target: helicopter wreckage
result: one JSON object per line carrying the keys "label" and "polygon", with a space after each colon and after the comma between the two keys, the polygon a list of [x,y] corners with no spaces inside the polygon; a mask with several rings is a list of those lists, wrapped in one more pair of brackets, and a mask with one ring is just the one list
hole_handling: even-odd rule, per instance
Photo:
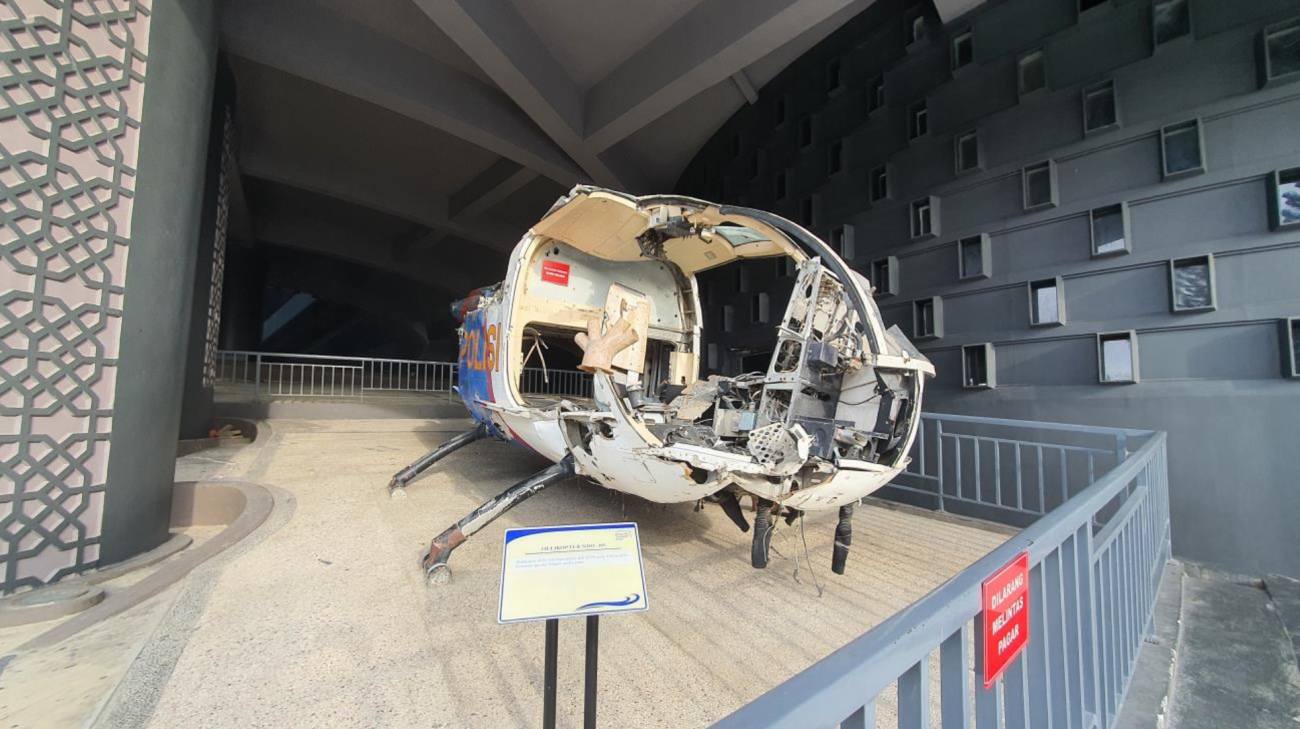
{"label": "helicopter wreckage", "polygon": [[[935,371],[896,326],[886,330],[867,281],[818,238],[789,220],[769,213],[676,196],[637,197],[580,185],[554,205],[514,248],[504,282],[475,291],[453,306],[460,328],[459,393],[477,425],[404,468],[389,483],[390,494],[400,497],[409,482],[445,456],[479,439],[491,437],[517,443],[550,459],[555,464],[500,493],[435,537],[421,562],[432,584],[449,580],[448,556],[468,538],[510,508],[555,483],[578,475],[609,488],[661,503],[713,501],[745,532],[751,529],[738,498],[749,494],[755,501],[751,563],[756,568],[766,567],[775,518],[793,519],[804,510],[839,509],[832,569],[842,575],[850,548],[852,506],[893,479],[905,466],[918,428],[925,378]],[[703,325],[697,274],[744,259],[791,258],[797,274],[766,371],[700,378]],[[526,364],[543,349],[575,347],[581,369],[593,374],[590,398],[525,394],[520,382]]]}

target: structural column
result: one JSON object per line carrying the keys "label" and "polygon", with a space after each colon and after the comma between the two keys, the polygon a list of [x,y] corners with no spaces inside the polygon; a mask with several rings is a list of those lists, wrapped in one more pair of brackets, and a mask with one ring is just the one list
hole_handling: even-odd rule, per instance
{"label": "structural column", "polygon": [[187,326],[190,309],[216,47],[217,7],[211,0],[121,0],[110,5],[56,0],[8,0],[0,5],[0,84],[8,98],[0,105],[0,592],[38,585],[157,546],[167,538]]}

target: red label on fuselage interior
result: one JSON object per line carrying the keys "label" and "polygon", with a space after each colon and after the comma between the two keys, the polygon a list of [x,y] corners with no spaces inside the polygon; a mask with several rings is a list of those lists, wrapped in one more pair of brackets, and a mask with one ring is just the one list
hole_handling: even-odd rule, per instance
{"label": "red label on fuselage interior", "polygon": [[1029,636],[1029,561],[1027,553],[1023,553],[982,583],[983,644],[984,686],[988,690],[1027,645]]}
{"label": "red label on fuselage interior", "polygon": [[563,286],[567,286],[569,282],[570,272],[570,265],[565,263],[551,260],[544,260],[542,263],[541,274],[541,281]]}

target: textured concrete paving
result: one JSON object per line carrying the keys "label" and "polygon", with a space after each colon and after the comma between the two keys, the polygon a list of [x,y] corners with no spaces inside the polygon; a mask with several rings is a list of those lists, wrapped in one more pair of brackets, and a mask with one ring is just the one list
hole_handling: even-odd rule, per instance
{"label": "textured concrete paving", "polygon": [[[454,553],[452,584],[433,590],[425,586],[415,560],[430,537],[485,499],[547,464],[502,443],[479,443],[449,458],[437,472],[414,483],[405,501],[389,501],[384,485],[393,471],[452,434],[448,426],[424,421],[275,421],[274,432],[233,458],[222,457],[204,472],[276,486],[278,511],[251,544],[191,576],[114,698],[108,725],[194,726],[530,726],[541,719],[542,624],[499,626],[495,621],[502,533],[509,526],[630,519],[640,523],[650,599],[650,612],[602,621],[601,725],[684,727],[706,725],[843,644],[941,583],[1003,540],[1002,534],[880,507],[859,508],[848,575],[835,577],[829,570],[834,514],[809,516],[805,531],[782,526],[774,539],[774,564],[759,573],[748,566],[748,540],[714,507],[696,513],[689,504],[662,507],[574,481],[555,486],[501,518]],[[570,620],[561,629],[560,686],[561,726],[580,723],[582,622]]]}
{"label": "textured concrete paving", "polygon": [[1291,642],[1268,593],[1255,581],[1189,566],[1183,582],[1182,625],[1174,668],[1168,727],[1172,729],[1215,729],[1235,727],[1258,729],[1294,729],[1300,725],[1300,676]]}

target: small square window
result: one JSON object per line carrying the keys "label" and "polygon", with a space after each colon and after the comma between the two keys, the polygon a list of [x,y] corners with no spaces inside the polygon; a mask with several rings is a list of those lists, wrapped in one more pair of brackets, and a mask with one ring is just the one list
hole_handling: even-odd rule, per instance
{"label": "small square window", "polygon": [[1213,259],[1213,255],[1207,255],[1170,260],[1171,309],[1175,313],[1185,313],[1205,311],[1211,311],[1216,308],[1215,297],[1215,281]]}
{"label": "small square window", "polygon": [[951,44],[951,69],[955,71],[968,65],[973,62],[973,32],[968,29],[953,36]]}
{"label": "small square window", "polygon": [[751,298],[751,323],[760,324],[768,322],[770,313],[770,298],[768,294],[764,292],[756,295]]}
{"label": "small square window", "polygon": [[828,152],[828,173],[832,175],[836,174],[844,170],[846,166],[846,157],[845,144],[843,140],[837,140],[830,145]]}
{"label": "small square window", "polygon": [[1054,207],[1058,204],[1057,193],[1057,176],[1055,162],[1050,160],[1022,169],[1023,204],[1026,211],[1047,207]]}
{"label": "small square window", "polygon": [[749,291],[751,281],[749,268],[742,263],[737,265],[734,271],[734,288],[737,293],[745,293]]}
{"label": "small square window", "polygon": [[788,103],[786,97],[781,96],[776,99],[774,110],[774,126],[781,126],[787,121]]}
{"label": "small square window", "polygon": [[908,136],[909,140],[913,140],[928,133],[928,114],[926,100],[922,100],[909,107],[908,116]]}
{"label": "small square window", "polygon": [[799,126],[799,143],[801,148],[805,148],[813,144],[813,119],[809,116],[805,116],[800,119]]}
{"label": "small square window", "polygon": [[1300,225],[1300,167],[1275,171],[1271,178],[1270,210],[1271,214],[1270,227],[1275,230],[1288,229]]}
{"label": "small square window", "polygon": [[1190,35],[1191,29],[1191,20],[1188,5],[1188,0],[1156,0],[1152,6],[1152,14],[1154,41],[1155,46],[1159,46],[1179,38]]}
{"label": "small square window", "polygon": [[731,305],[723,305],[723,330],[728,333],[733,332],[735,324],[734,318],[734,307]]}
{"label": "small square window", "polygon": [[954,147],[955,169],[957,174],[978,170],[982,167],[977,130],[970,130],[955,137]]}
{"label": "small square window", "polygon": [[1119,126],[1118,112],[1116,102],[1115,90],[1113,81],[1109,80],[1083,88],[1083,114],[1085,135],[1111,129]]}
{"label": "small square window", "polygon": [[896,295],[898,291],[898,263],[896,257],[890,256],[872,262],[870,270],[872,284],[875,289],[875,295],[879,298]]}
{"label": "small square window", "polygon": [[1262,54],[1261,85],[1267,85],[1278,80],[1300,78],[1300,18],[1294,18],[1265,28],[1262,37]]}
{"label": "small square window", "polygon": [[913,240],[931,238],[939,235],[939,199],[933,195],[912,202],[910,208],[910,216],[911,236]]}
{"label": "small square window", "polygon": [[775,175],[775,194],[777,199],[785,199],[788,193],[788,171],[782,170]]}
{"label": "small square window", "polygon": [[866,95],[867,109],[869,114],[885,106],[885,93],[883,76],[877,76],[869,82]]}
{"label": "small square window", "polygon": [[1163,127],[1161,132],[1163,176],[1166,180],[1205,172],[1205,165],[1203,157],[1202,131],[1199,118]]}
{"label": "small square window", "polygon": [[1094,209],[1090,212],[1092,243],[1092,258],[1124,254],[1130,252],[1129,241],[1130,236],[1127,206],[1123,203]]}
{"label": "small square window", "polygon": [[1130,331],[1097,334],[1098,349],[1099,381],[1104,384],[1116,384],[1135,383],[1139,381],[1139,373],[1136,332]]}
{"label": "small square window", "polygon": [[925,39],[928,35],[928,22],[924,13],[918,13],[909,20],[906,27],[906,44],[909,46]]}
{"label": "small square window", "polygon": [[775,260],[775,275],[779,278],[786,278],[795,276],[797,269],[797,265],[793,258],[784,256]]}
{"label": "small square window", "polygon": [[1047,86],[1045,62],[1045,57],[1042,49],[1037,49],[1020,57],[1017,63],[1017,80],[1019,96],[1024,97]]}
{"label": "small square window", "polygon": [[882,165],[872,170],[870,177],[870,188],[869,193],[871,202],[876,202],[885,200],[890,198],[890,190],[888,170],[888,165]]}
{"label": "small square window", "polygon": [[1063,288],[1063,280],[1059,277],[1029,282],[1030,325],[1036,327],[1061,325],[1065,323],[1065,306]]}
{"label": "small square window", "polygon": [[913,301],[914,327],[914,335],[916,339],[934,339],[943,337],[942,325],[943,313],[943,303],[941,297],[936,296],[930,298]]}
{"label": "small square window", "polygon": [[840,258],[846,261],[852,261],[855,257],[853,229],[853,225],[841,225],[834,228],[830,231],[830,246]]}
{"label": "small square window", "polygon": [[806,228],[810,228],[815,225],[816,203],[816,196],[806,196],[800,202],[800,224]]}
{"label": "small square window", "polygon": [[990,389],[996,387],[995,376],[995,351],[991,342],[981,344],[962,346],[963,372],[963,387],[967,389]]}
{"label": "small square window", "polygon": [[827,88],[828,92],[833,92],[839,90],[843,84],[842,77],[843,65],[841,59],[834,59],[828,64],[827,71]]}
{"label": "small square window", "polygon": [[965,238],[958,241],[959,265],[959,280],[984,279],[991,275],[991,248],[988,235],[984,234]]}
{"label": "small square window", "polygon": [[711,343],[707,345],[706,355],[707,359],[707,367],[711,370],[717,370],[719,367],[719,346],[715,343]]}
{"label": "small square window", "polygon": [[1300,317],[1290,317],[1281,320],[1279,329],[1282,360],[1283,376],[1290,378],[1300,378]]}

